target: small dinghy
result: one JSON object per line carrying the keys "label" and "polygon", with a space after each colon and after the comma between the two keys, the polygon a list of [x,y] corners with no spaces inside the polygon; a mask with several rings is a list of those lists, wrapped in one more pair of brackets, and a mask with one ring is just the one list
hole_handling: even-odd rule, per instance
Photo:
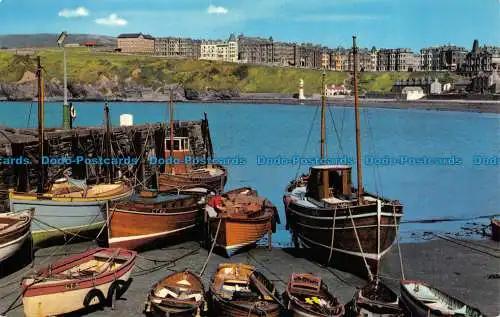
{"label": "small dinghy", "polygon": [[408,316],[408,310],[403,302],[399,298],[395,292],[394,292],[380,281],[375,281],[371,282],[364,287],[358,290],[350,304],[350,311],[353,316],[376,317],[386,316],[387,317],[399,317]]}
{"label": "small dinghy", "polygon": [[271,233],[275,232],[276,224],[279,220],[278,212],[275,206],[268,200],[258,196],[257,191],[251,188],[246,187],[236,189],[210,198],[205,208],[208,215],[208,229],[211,242],[215,239],[217,233],[216,245],[224,250],[226,255],[229,257],[245,248],[255,245],[264,235],[268,234],[269,244],[271,240]]}
{"label": "small dinghy", "polygon": [[187,271],[173,273],[162,280],[153,286],[146,303],[145,313],[152,316],[179,317],[184,317],[199,316],[204,307],[204,296],[205,292],[203,284],[199,276],[186,270]]}
{"label": "small dinghy", "polygon": [[403,300],[411,311],[413,317],[446,316],[476,317],[484,316],[479,310],[466,304],[423,282],[410,280],[403,280],[401,283],[401,295]]}
{"label": "small dinghy", "polygon": [[34,208],[20,212],[14,213],[10,213],[3,215],[0,214],[0,262],[4,261],[20,250],[24,243],[29,237],[31,233],[30,228],[34,211]]}
{"label": "small dinghy", "polygon": [[280,316],[281,304],[276,296],[276,290],[273,284],[253,267],[249,265],[238,263],[229,263],[227,264],[220,264],[216,272],[210,287],[211,303],[211,312],[213,316],[224,317],[276,317]]}
{"label": "small dinghy", "polygon": [[22,280],[22,291],[25,316],[31,317],[60,315],[96,305],[103,305],[112,301],[114,295],[117,299],[126,291],[131,281],[130,276],[136,260],[136,252],[122,249],[97,248],[58,261]]}
{"label": "small dinghy", "polygon": [[492,218],[491,221],[492,239],[495,241],[500,241],[500,220],[495,218]]}
{"label": "small dinghy", "polygon": [[310,274],[302,274],[294,273],[291,277],[286,290],[283,296],[284,298],[285,304],[293,317],[332,317],[343,316],[345,312],[344,306],[339,303],[338,299],[329,292],[327,287],[320,278]]}

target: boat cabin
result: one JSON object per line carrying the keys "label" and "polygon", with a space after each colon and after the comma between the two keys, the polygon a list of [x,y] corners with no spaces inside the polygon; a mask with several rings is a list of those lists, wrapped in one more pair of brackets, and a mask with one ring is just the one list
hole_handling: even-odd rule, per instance
{"label": "boat cabin", "polygon": [[320,166],[315,166],[310,169],[310,174],[307,185],[307,196],[319,201],[326,200],[337,199],[342,200],[351,198],[352,191],[351,174],[351,166],[345,165],[318,165]]}
{"label": "boat cabin", "polygon": [[188,137],[173,137],[173,149],[171,152],[172,144],[171,140],[168,136],[165,140],[165,156],[166,162],[170,162],[169,159],[172,153],[173,159],[174,159],[172,173],[185,173],[187,170],[190,164],[186,161],[186,157],[189,157],[191,154],[190,141]]}

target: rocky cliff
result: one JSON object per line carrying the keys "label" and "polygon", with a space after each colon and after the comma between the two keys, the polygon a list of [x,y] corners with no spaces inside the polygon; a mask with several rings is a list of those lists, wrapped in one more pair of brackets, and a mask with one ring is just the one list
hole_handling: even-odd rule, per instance
{"label": "rocky cliff", "polygon": [[[199,91],[192,89],[187,89],[181,84],[166,84],[153,88],[138,83],[131,78],[120,82],[116,76],[110,79],[102,75],[98,81],[92,84],[86,83],[72,82],[68,83],[68,99],[78,101],[100,101],[104,100],[111,101],[168,101],[172,93],[172,100],[176,102],[180,102],[188,100],[211,100],[228,99],[239,96],[238,91],[228,90],[213,90]],[[33,74],[25,74],[22,80],[15,83],[0,83],[0,101],[12,101],[33,100],[37,95],[37,84]],[[59,101],[63,99],[63,84],[59,80],[51,79],[45,83],[45,96],[47,101]]]}

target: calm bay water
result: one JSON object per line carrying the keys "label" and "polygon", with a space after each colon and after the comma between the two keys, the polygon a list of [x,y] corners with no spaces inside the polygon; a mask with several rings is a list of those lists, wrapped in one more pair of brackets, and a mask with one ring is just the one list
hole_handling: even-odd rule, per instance
{"label": "calm bay water", "polygon": [[[411,240],[412,234],[427,231],[444,233],[459,231],[462,226],[469,226],[471,222],[486,224],[488,219],[463,220],[499,214],[497,201],[500,182],[500,115],[494,114],[385,109],[362,109],[362,146],[364,156],[364,187],[371,192],[377,192],[388,198],[401,200],[405,206],[405,223],[400,227],[403,240]],[[289,235],[284,229],[285,221],[282,200],[283,188],[299,173],[305,172],[309,167],[290,164],[258,164],[257,157],[282,158],[302,157],[311,158],[319,157],[319,110],[314,106],[262,105],[236,104],[176,104],[175,109],[177,120],[196,120],[201,118],[206,111],[208,115],[216,157],[231,157],[238,156],[246,160],[247,164],[230,166],[228,188],[251,186],[279,206],[282,222],[273,238],[276,244],[285,245],[289,244]],[[340,158],[355,158],[353,109],[340,107],[333,108],[327,113],[328,141],[328,156]],[[120,114],[129,113],[133,115],[135,124],[167,120],[167,109],[165,104],[155,103],[111,103],[111,115],[113,124],[118,126]],[[0,125],[15,127],[36,127],[36,103],[0,102]],[[103,103],[79,103],[77,107],[77,118],[74,125],[103,125]],[[436,158],[451,157],[450,164],[400,164],[396,162],[387,162],[388,157],[400,160],[401,156],[435,160]],[[46,108],[46,127],[56,127],[61,125],[61,103],[47,103]],[[421,224],[412,222],[424,219],[454,219],[454,221]],[[474,160],[475,156],[494,158],[480,164]],[[376,165],[368,155],[385,159]]]}

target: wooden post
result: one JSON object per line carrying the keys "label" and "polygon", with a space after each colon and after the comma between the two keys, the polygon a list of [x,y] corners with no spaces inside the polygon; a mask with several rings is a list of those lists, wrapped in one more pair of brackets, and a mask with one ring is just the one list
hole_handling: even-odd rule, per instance
{"label": "wooden post", "polygon": [[357,72],[357,55],[356,36],[353,36],[353,62],[354,60],[353,78],[355,111],[356,139],[356,149],[357,171],[357,196],[358,204],[363,204],[363,193],[362,170],[361,143],[360,130],[360,123],[359,104],[358,95]]}
{"label": "wooden post", "polygon": [[268,249],[271,250],[272,250],[272,229],[269,229],[268,232]]}
{"label": "wooden post", "polygon": [[38,164],[39,170],[39,180],[37,188],[37,193],[41,194],[44,190],[45,181],[44,172],[44,167],[42,163],[42,159],[44,155],[44,93],[43,70],[42,68],[40,55],[37,58],[37,68],[38,90],[38,121],[39,155],[39,160]]}

